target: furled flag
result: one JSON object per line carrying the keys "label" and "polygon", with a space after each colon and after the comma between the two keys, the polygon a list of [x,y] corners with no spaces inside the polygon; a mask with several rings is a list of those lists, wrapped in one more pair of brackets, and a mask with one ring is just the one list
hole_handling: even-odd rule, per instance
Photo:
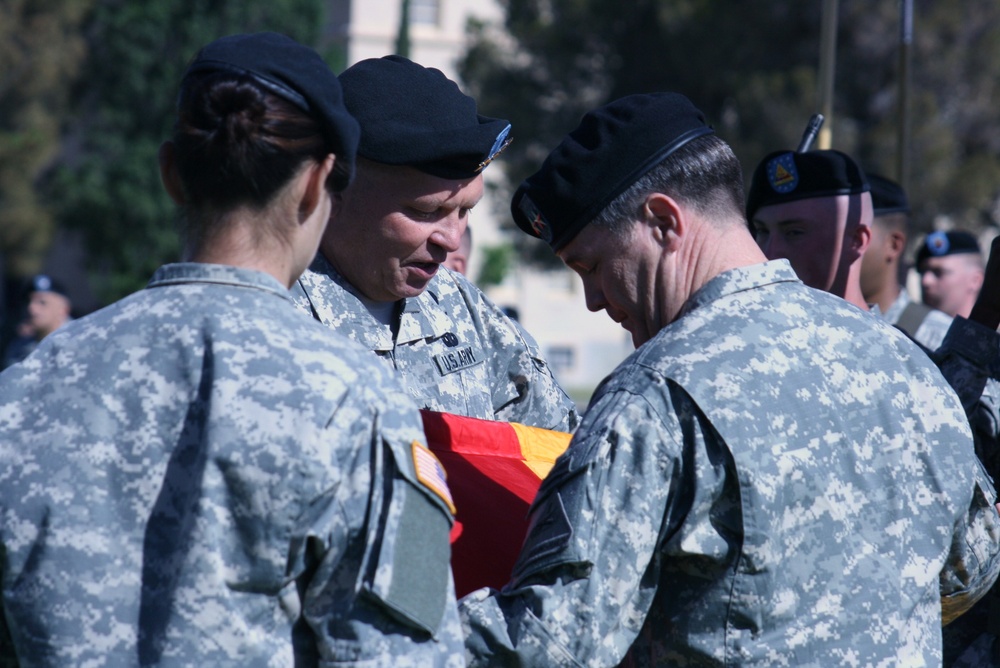
{"label": "furled flag", "polygon": [[500,589],[508,581],[526,533],[528,510],[541,482],[570,441],[571,434],[513,423],[490,421],[444,413],[421,410],[429,448],[440,460],[447,474],[447,484],[457,509],[452,535],[452,564],[457,596],[462,596],[478,588],[489,586]]}

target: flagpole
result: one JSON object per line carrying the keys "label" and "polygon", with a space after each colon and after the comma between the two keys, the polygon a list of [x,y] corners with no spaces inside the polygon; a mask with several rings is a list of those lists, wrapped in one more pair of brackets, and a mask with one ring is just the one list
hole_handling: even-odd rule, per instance
{"label": "flagpole", "polygon": [[411,46],[409,30],[410,26],[410,0],[401,0],[400,9],[400,20],[395,49],[395,54],[408,58],[410,58],[410,54]]}
{"label": "flagpole", "polygon": [[911,120],[909,111],[911,46],[913,35],[913,15],[912,0],[900,0],[900,31],[898,115],[897,129],[898,133],[897,144],[897,178],[904,191],[908,191],[910,178],[909,153],[910,124]]}
{"label": "flagpole", "polygon": [[838,0],[824,0],[822,14],[819,77],[820,112],[826,120],[820,130],[818,137],[818,149],[831,149],[832,141],[832,133],[834,78],[836,54],[836,44],[838,13]]}

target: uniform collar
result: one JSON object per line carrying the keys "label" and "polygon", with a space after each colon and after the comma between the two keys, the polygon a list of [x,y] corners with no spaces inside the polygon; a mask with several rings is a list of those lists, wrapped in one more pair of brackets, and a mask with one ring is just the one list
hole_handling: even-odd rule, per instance
{"label": "uniform collar", "polygon": [[709,281],[692,295],[684,305],[678,318],[702,306],[709,304],[729,295],[770,284],[785,282],[801,282],[788,261],[784,259],[780,259],[733,269],[721,273]]}
{"label": "uniform collar", "polygon": [[258,270],[227,265],[187,262],[164,265],[156,270],[146,288],[153,288],[171,285],[205,283],[255,288],[274,293],[285,299],[290,299],[287,288],[273,276]]}
{"label": "uniform collar", "polygon": [[[357,289],[346,280],[322,254],[318,253],[310,267],[300,280],[314,311],[323,323],[334,328],[346,327],[355,333],[358,341],[373,351],[391,351],[394,346],[390,333],[366,308],[359,297]],[[426,290],[416,297],[402,300],[399,326],[395,344],[405,344],[422,339],[436,338],[453,329],[451,319],[440,303],[440,289],[443,280],[451,280],[451,277],[443,267],[430,282]],[[319,298],[329,289],[323,285],[327,280],[332,281],[346,292],[345,298],[336,302]]]}

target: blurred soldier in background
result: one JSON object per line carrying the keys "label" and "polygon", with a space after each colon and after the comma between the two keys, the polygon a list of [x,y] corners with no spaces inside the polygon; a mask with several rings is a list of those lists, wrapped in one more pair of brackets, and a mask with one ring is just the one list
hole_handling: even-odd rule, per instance
{"label": "blurred soldier in background", "polygon": [[752,233],[768,260],[787,259],[800,279],[808,286],[837,295],[864,310],[869,310],[860,283],[862,257],[871,239],[872,206],[869,185],[862,170],[850,157],[840,151],[824,150],[804,152],[780,151],[771,153],[762,160],[754,172],[747,197],[746,214]]}
{"label": "blurred soldier in background", "polygon": [[26,289],[27,301],[27,318],[19,324],[17,335],[8,345],[5,351],[3,362],[5,368],[22,360],[33,351],[40,341],[51,333],[71,320],[72,305],[68,292],[60,282],[46,274],[38,274],[31,279]]}
{"label": "blurred soldier in background", "polygon": [[910,207],[905,193],[900,185],[884,176],[868,173],[874,212],[871,240],[863,258],[860,278],[862,291],[867,302],[879,306],[879,312],[886,321],[897,326],[929,350],[935,350],[940,346],[952,321],[951,316],[910,298],[902,282],[905,270],[902,259],[907,247]]}
{"label": "blurred soldier in background", "polygon": [[917,253],[915,264],[921,277],[922,299],[924,303],[949,315],[968,317],[978,294],[983,284],[984,274],[983,260],[978,242],[972,234],[962,231],[936,231],[927,235]]}
{"label": "blurred soldier in background", "polygon": [[448,253],[444,266],[463,275],[467,275],[467,267],[472,248],[472,237],[471,226],[467,225],[458,249]]}

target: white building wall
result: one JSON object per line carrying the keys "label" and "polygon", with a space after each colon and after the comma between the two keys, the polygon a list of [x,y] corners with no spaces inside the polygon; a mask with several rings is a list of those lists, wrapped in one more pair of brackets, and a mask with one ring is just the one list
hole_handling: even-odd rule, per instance
{"label": "white building wall", "polygon": [[[465,48],[465,27],[470,16],[486,21],[502,22],[503,16],[500,6],[492,0],[437,0],[437,24],[411,23],[410,35],[411,59],[426,66],[437,68],[456,81],[455,63]],[[349,15],[349,25],[333,26],[335,33],[346,36],[348,63],[393,53],[400,23],[401,0],[332,0],[331,5],[335,7],[332,15]],[[435,4],[426,0],[411,0],[411,20],[418,14],[426,15],[427,11],[420,11],[416,4]],[[351,11],[343,12],[338,6],[349,5]]]}

